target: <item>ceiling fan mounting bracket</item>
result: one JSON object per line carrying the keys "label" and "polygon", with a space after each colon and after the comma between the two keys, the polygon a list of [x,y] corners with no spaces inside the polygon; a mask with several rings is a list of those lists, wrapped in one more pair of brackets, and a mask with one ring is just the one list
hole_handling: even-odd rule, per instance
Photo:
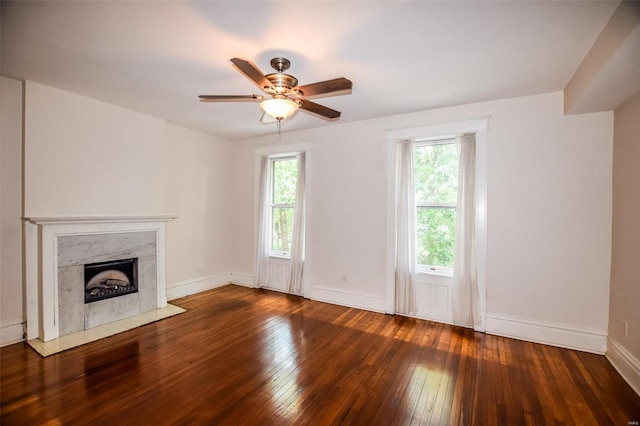
{"label": "ceiling fan mounting bracket", "polygon": [[272,59],[270,63],[271,67],[275,69],[278,73],[282,73],[288,69],[290,68],[290,62],[288,59],[281,57],[277,57]]}

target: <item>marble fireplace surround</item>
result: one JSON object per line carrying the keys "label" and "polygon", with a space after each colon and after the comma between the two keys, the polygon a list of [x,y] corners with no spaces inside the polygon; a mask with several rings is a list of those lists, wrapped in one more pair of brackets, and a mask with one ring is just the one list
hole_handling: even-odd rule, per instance
{"label": "marble fireplace surround", "polygon": [[[26,340],[37,339],[47,342],[80,329],[86,329],[137,314],[166,307],[165,250],[165,223],[177,217],[168,215],[145,216],[71,217],[25,217],[26,328]],[[125,256],[139,258],[138,271],[143,285],[139,292],[92,303],[85,306],[84,301],[76,300],[81,292],[69,291],[70,282],[83,287],[84,281],[80,282],[79,268],[85,263],[111,260]]]}

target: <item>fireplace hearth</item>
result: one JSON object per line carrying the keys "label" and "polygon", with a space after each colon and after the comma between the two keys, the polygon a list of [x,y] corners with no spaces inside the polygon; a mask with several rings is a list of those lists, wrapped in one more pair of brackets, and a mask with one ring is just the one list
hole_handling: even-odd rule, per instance
{"label": "fireplace hearth", "polygon": [[84,277],[85,285],[84,300],[86,304],[110,298],[138,292],[137,273],[137,258],[132,258],[113,261],[93,263],[84,265]]}

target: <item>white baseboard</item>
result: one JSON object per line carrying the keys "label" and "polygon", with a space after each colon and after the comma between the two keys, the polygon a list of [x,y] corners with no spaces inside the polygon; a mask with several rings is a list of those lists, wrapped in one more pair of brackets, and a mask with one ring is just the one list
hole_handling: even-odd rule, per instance
{"label": "white baseboard", "polygon": [[323,302],[344,306],[356,308],[383,313],[385,312],[385,301],[384,297],[333,288],[318,286],[311,286],[310,299]]}
{"label": "white baseboard", "polygon": [[253,275],[245,273],[235,272],[231,272],[231,283],[234,284],[247,287],[254,287],[253,280]]}
{"label": "white baseboard", "polygon": [[486,314],[486,333],[560,347],[599,354],[605,354],[607,347],[607,331],[592,330],[565,324],[546,322],[524,318]]}
{"label": "white baseboard", "polygon": [[5,346],[25,340],[24,339],[24,332],[23,323],[18,323],[16,324],[12,324],[0,327],[0,347]]}
{"label": "white baseboard", "polygon": [[608,349],[606,355],[607,358],[614,367],[639,396],[640,394],[640,361],[615,339],[610,338],[608,342]]}
{"label": "white baseboard", "polygon": [[[338,305],[357,308],[371,311],[384,313],[384,298],[381,296],[375,296],[363,293],[356,292],[321,286],[311,286],[309,299]],[[242,286],[254,288],[253,275],[246,273],[231,272],[231,283]],[[286,290],[273,287],[266,287],[266,289],[286,293]]]}
{"label": "white baseboard", "polygon": [[231,283],[231,273],[224,273],[221,274],[184,281],[177,283],[172,286],[167,288],[167,300],[171,300],[197,293],[215,288]]}

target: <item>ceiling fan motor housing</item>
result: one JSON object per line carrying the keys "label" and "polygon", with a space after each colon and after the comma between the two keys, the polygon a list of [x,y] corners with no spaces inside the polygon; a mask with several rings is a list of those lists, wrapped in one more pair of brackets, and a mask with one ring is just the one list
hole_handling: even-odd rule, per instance
{"label": "ceiling fan motor housing", "polygon": [[[266,79],[269,80],[275,89],[275,94],[280,94],[284,93],[298,85],[298,80],[294,77],[290,75],[286,74],[278,73],[273,73],[265,76]],[[268,87],[264,87],[265,91],[269,92],[274,89]]]}

